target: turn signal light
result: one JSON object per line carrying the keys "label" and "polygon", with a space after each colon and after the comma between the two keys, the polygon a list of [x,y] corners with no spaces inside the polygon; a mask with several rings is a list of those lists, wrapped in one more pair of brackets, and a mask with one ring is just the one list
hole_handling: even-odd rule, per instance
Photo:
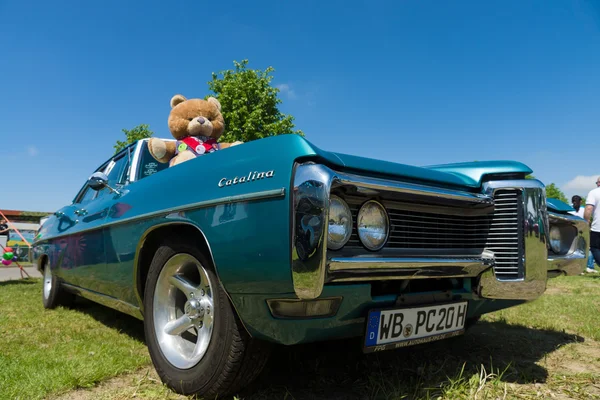
{"label": "turn signal light", "polygon": [[298,319],[305,318],[320,318],[333,316],[337,313],[343,297],[334,297],[332,298],[327,298],[310,300],[290,299],[272,299],[266,300],[272,315],[276,318],[294,318]]}

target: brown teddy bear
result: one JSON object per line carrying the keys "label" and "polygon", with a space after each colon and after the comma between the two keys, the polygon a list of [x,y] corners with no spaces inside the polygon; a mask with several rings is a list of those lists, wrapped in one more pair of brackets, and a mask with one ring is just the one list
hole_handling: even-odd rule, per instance
{"label": "brown teddy bear", "polygon": [[172,108],[168,120],[168,125],[171,132],[176,141],[166,141],[152,137],[148,144],[151,155],[158,161],[173,166],[201,155],[240,144],[243,142],[225,143],[218,143],[217,141],[224,131],[224,121],[221,111],[221,105],[216,98],[210,96],[207,100],[199,99],[186,99],[183,95],[177,94],[171,100],[170,104]]}

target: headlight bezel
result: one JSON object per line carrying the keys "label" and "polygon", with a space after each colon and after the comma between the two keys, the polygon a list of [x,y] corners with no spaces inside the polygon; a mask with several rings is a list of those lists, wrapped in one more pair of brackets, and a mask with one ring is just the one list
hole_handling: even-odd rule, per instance
{"label": "headlight bezel", "polygon": [[[335,251],[342,249],[349,241],[353,231],[354,223],[351,210],[347,202],[341,197],[337,195],[331,194],[329,200],[329,204],[328,217],[326,222],[327,224],[327,249]],[[330,225],[332,205],[334,201],[339,201],[347,213],[347,215],[349,222],[349,228],[344,238],[341,242],[336,243],[332,241],[330,236],[331,232]]]}
{"label": "headlight bezel", "polygon": [[578,236],[578,231],[576,227],[568,223],[552,221],[551,219],[550,224],[550,228],[548,232],[548,243],[549,247],[548,251],[551,251],[554,255],[563,256],[569,254],[574,250],[575,242]]}
{"label": "headlight bezel", "polygon": [[[374,199],[370,199],[362,204],[359,209],[357,213],[356,222],[356,230],[358,238],[363,247],[371,252],[375,252],[381,250],[387,243],[389,239],[390,227],[390,219],[388,211],[386,207],[379,201]],[[362,238],[360,224],[361,216],[364,211],[369,206],[374,204],[381,210],[384,217],[385,229],[384,236],[383,240],[379,246],[371,247],[363,237]]]}
{"label": "headlight bezel", "polygon": [[[562,249],[562,233],[560,227],[556,225],[555,225],[551,227],[549,234],[549,240],[550,246],[553,252],[557,254],[560,254]],[[557,237],[555,236],[558,235]]]}

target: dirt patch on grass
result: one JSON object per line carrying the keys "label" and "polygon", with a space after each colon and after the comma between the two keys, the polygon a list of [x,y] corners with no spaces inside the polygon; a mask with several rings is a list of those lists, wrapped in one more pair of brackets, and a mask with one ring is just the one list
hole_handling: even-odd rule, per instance
{"label": "dirt patch on grass", "polygon": [[49,400],[120,400],[140,398],[147,399],[160,399],[171,400],[188,399],[188,397],[177,395],[165,387],[161,382],[155,370],[152,366],[148,366],[132,373],[126,374],[107,380],[92,388],[84,388],[71,391],[48,399]]}
{"label": "dirt patch on grass", "polygon": [[548,376],[545,382],[541,383],[508,384],[507,398],[540,399],[556,399],[560,400],[575,399],[600,399],[600,343],[589,339],[582,342],[570,344],[562,347],[544,357],[538,364],[547,370]]}
{"label": "dirt patch on grass", "polygon": [[545,294],[553,295],[558,294],[570,294],[572,290],[569,288],[557,286],[552,286],[554,287],[547,287]]}
{"label": "dirt patch on grass", "polygon": [[600,377],[600,357],[599,359],[600,349],[598,343],[591,345],[582,343],[569,349],[569,348],[562,349],[548,356],[545,366],[556,373],[571,374],[592,374]]}

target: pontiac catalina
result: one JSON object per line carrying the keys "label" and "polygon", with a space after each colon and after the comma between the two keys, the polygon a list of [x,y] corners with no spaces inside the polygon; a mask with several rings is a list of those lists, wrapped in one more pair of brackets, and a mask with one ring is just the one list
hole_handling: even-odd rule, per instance
{"label": "pontiac catalina", "polygon": [[250,142],[169,167],[153,160],[143,139],[106,160],[91,176],[70,204],[55,212],[41,227],[31,252],[43,277],[43,303],[46,308],[69,304],[76,294],[144,320],[146,342],[154,365],[163,382],[177,392],[211,397],[234,393],[254,379],[264,366],[273,343],[287,345],[360,336],[365,353],[398,348],[460,335],[483,314],[533,301],[544,293],[549,276],[578,274],[585,269],[589,231],[584,221],[547,205],[544,185],[536,179],[525,179],[532,170],[517,161],[493,161],[418,167],[323,151],[298,135],[283,135]]}

